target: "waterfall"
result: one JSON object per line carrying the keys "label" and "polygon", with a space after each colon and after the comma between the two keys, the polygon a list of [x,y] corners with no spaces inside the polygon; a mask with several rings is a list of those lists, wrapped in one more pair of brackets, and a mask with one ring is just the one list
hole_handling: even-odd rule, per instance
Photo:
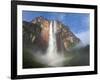
{"label": "waterfall", "polygon": [[51,21],[50,23],[49,36],[49,42],[47,51],[46,55],[48,56],[46,56],[48,61],[48,65],[53,66],[61,66],[62,64],[63,59],[64,61],[64,57],[62,57],[62,55],[57,52],[57,44],[56,39],[57,29],[57,25],[56,21]]}
{"label": "waterfall", "polygon": [[[40,62],[45,65],[50,66],[63,66],[63,61],[64,63],[65,57],[61,54],[63,53],[58,53],[57,48],[57,42],[56,38],[57,30],[57,25],[56,21],[51,21],[50,24],[49,28],[50,26],[49,33],[49,39],[48,46],[47,50],[45,54],[36,54],[35,56],[36,60]],[[41,53],[40,51],[39,53]]]}
{"label": "waterfall", "polygon": [[47,52],[48,57],[52,59],[53,59],[54,56],[57,55],[57,50],[56,37],[56,24],[54,20],[54,24],[53,24],[52,20],[50,24],[49,37],[49,42]]}

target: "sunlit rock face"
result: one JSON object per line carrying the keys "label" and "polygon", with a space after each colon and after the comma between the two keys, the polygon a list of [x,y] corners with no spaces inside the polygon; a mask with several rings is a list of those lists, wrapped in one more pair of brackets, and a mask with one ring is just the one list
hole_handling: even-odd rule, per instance
{"label": "sunlit rock face", "polygon": [[[37,17],[33,20],[30,22],[23,21],[23,39],[24,43],[30,46],[30,45],[38,48],[39,49],[46,50],[48,46],[49,42],[49,38],[50,24],[50,20],[48,20],[41,16],[40,16],[38,17]],[[71,31],[67,25],[61,24],[63,23],[57,20],[55,20],[57,29],[56,31],[56,35],[57,51],[61,52],[60,51],[68,50],[80,42],[79,38],[76,37]]]}
{"label": "sunlit rock face", "polygon": [[80,41],[80,39],[75,36],[71,31],[67,25],[66,26],[60,22],[58,20],[57,22],[57,40],[58,50],[62,49],[67,50],[68,50],[72,47],[76,45],[74,44],[78,44]]}
{"label": "sunlit rock face", "polygon": [[40,16],[41,17],[37,17],[34,21],[33,19],[31,23],[34,24],[40,25],[38,26],[42,29],[41,30],[38,37],[37,37],[36,41],[38,46],[42,46],[40,47],[46,49],[48,45],[49,35],[49,27],[50,23],[49,20],[46,19]]}

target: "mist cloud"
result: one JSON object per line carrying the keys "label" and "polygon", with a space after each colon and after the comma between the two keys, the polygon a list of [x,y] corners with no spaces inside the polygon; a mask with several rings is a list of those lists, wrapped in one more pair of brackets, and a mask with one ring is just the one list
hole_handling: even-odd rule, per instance
{"label": "mist cloud", "polygon": [[90,31],[89,30],[87,31],[81,32],[75,35],[81,40],[81,41],[84,46],[91,44],[90,43]]}

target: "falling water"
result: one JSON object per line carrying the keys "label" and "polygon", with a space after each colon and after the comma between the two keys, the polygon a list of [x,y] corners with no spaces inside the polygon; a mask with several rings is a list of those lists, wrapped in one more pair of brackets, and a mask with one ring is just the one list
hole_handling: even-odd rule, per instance
{"label": "falling water", "polygon": [[[65,59],[63,55],[61,54],[63,53],[58,53],[57,48],[56,33],[57,35],[57,25],[56,21],[51,21],[50,24],[49,28],[50,26],[49,33],[49,38],[48,47],[46,53],[47,54],[42,55],[44,54],[36,54],[35,57],[37,60],[43,64],[47,65],[48,66],[62,66]],[[41,53],[41,52],[40,51],[40,53]]]}
{"label": "falling water", "polygon": [[[53,25],[53,22],[50,23],[50,27],[49,36],[49,45],[47,50],[47,54],[49,58],[53,59],[54,55],[57,55],[57,51],[56,40],[56,29],[55,20]],[[54,26],[54,27],[53,28],[53,26]]]}
{"label": "falling water", "polygon": [[62,61],[65,59],[57,52],[57,46],[56,37],[57,31],[57,27],[56,23],[57,25],[56,21],[51,22],[53,21],[51,21],[50,25],[49,38],[49,43],[47,51],[46,55],[47,53],[48,65],[53,66],[61,66],[62,65]]}

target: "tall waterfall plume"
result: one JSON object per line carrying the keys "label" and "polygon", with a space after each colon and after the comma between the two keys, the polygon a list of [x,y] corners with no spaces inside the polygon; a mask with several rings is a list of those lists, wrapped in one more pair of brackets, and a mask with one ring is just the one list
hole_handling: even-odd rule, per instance
{"label": "tall waterfall plume", "polygon": [[[57,25],[56,21],[51,21],[50,24],[49,28],[50,26],[49,31],[49,37],[48,46],[47,50],[45,54],[36,54],[35,56],[36,60],[40,62],[45,65],[50,66],[63,66],[63,62],[65,61],[65,58],[63,54],[62,53],[58,53],[57,48],[57,42],[56,38],[57,30]],[[41,53],[40,51],[39,53]]]}
{"label": "tall waterfall plume", "polygon": [[58,66],[62,65],[62,60],[63,62],[64,58],[61,53],[60,55],[57,51],[57,44],[56,39],[57,29],[57,25],[56,21],[51,21],[50,25],[49,36],[49,43],[46,55],[47,55],[48,63],[48,65],[53,66]]}
{"label": "tall waterfall plume", "polygon": [[[57,56],[57,50],[56,37],[56,22],[54,20],[54,24],[53,24],[52,20],[50,24],[49,37],[49,43],[48,47],[47,52],[48,57],[52,59],[56,54]],[[54,26],[54,27],[53,28],[53,26]]]}

